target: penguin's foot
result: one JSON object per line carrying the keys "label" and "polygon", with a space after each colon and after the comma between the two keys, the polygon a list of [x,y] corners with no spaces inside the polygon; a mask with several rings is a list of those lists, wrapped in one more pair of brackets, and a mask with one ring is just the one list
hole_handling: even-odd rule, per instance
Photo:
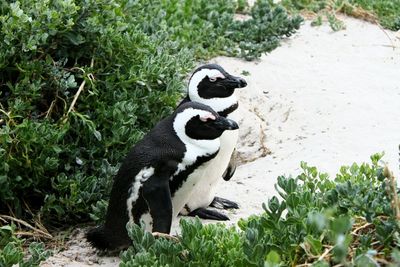
{"label": "penguin's foot", "polygon": [[227,199],[222,198],[218,197],[214,197],[213,201],[212,202],[209,206],[214,207],[220,209],[238,209],[239,207],[237,203],[229,200]]}
{"label": "penguin's foot", "polygon": [[156,238],[162,237],[176,242],[179,242],[179,239],[177,237],[164,233],[157,232],[153,232],[152,235]]}
{"label": "penguin's foot", "polygon": [[205,219],[216,220],[225,221],[230,219],[225,215],[219,212],[212,210],[211,210],[204,208],[199,208],[195,210],[190,212],[188,215],[189,216],[193,216],[193,217],[197,216],[200,218]]}

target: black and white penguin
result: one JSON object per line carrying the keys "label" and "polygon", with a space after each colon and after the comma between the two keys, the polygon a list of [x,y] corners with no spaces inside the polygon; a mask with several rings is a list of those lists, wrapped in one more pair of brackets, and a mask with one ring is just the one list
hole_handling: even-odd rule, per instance
{"label": "black and white penguin", "polygon": [[[233,175],[236,169],[235,158],[235,149],[238,137],[238,130],[223,133],[220,139],[221,143],[220,149],[218,153],[209,163],[206,171],[200,170],[197,174],[203,176],[197,184],[190,199],[181,212],[182,215],[197,216],[204,219],[223,220],[230,220],[227,216],[221,213],[211,209],[206,208],[210,206],[220,208],[238,208],[237,203],[222,198],[216,197],[216,186],[221,177],[228,181]],[[235,94],[235,89],[246,87],[247,83],[243,78],[233,76],[228,73],[220,66],[216,64],[206,64],[196,69],[189,80],[187,95],[181,104],[194,101],[208,105],[222,116],[232,118],[238,107],[238,100]]]}
{"label": "black and white penguin", "polygon": [[112,250],[127,247],[130,243],[126,228],[126,223],[131,222],[138,224],[143,220],[147,231],[169,234],[172,221],[187,202],[200,176],[192,176],[193,169],[199,171],[207,168],[207,163],[218,153],[220,146],[220,137],[225,130],[233,130],[238,129],[237,123],[220,115],[204,104],[193,102],[188,102],[178,107],[174,113],[162,120],[140,141],[131,150],[122,164],[114,180],[104,225],[90,230],[86,236],[89,242],[96,248]]}

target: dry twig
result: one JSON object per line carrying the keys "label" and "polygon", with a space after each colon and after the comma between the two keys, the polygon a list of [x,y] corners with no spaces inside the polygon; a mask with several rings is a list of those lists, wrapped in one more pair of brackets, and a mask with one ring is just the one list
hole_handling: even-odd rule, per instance
{"label": "dry twig", "polygon": [[333,246],[330,247],[325,249],[324,253],[322,254],[321,255],[318,259],[318,261],[320,261],[324,259],[330,252],[333,248]]}
{"label": "dry twig", "polygon": [[[84,79],[79,87],[79,88],[75,95],[74,96],[73,100],[65,116],[65,121],[69,114],[73,109],[79,96],[83,90],[86,83],[86,80]],[[90,73],[86,75],[88,78],[92,80],[93,78],[93,74]],[[94,58],[92,58],[90,66],[92,69],[94,65]]]}
{"label": "dry twig", "polygon": [[367,222],[367,223],[364,224],[358,227],[351,232],[352,235],[358,235],[357,232],[372,225],[374,224],[372,224]]}
{"label": "dry twig", "polygon": [[395,213],[395,216],[398,221],[400,221],[400,204],[397,192],[397,189],[396,180],[394,176],[392,170],[391,172],[387,166],[385,166],[384,171],[384,175],[388,180],[390,184],[390,188],[389,192],[391,196],[390,196],[392,199],[391,204],[393,209]]}
{"label": "dry twig", "polygon": [[33,234],[31,231],[31,234],[27,234],[28,232],[21,231],[16,233],[20,233],[23,235],[28,235],[40,237],[50,239],[54,238],[53,237],[51,234],[46,231],[44,231],[40,229],[34,227],[28,223],[20,219],[16,218],[6,215],[0,215],[0,219],[3,221],[12,221],[19,224],[24,226],[32,230],[33,230]]}
{"label": "dry twig", "polygon": [[176,237],[168,234],[157,232],[153,232],[152,235],[156,238],[162,237],[176,242],[179,242],[179,239]]}

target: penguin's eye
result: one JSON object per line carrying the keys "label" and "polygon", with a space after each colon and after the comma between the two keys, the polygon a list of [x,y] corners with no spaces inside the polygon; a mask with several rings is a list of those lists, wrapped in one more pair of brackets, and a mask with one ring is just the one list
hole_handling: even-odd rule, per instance
{"label": "penguin's eye", "polygon": [[209,81],[211,82],[215,82],[217,79],[217,77],[209,77]]}

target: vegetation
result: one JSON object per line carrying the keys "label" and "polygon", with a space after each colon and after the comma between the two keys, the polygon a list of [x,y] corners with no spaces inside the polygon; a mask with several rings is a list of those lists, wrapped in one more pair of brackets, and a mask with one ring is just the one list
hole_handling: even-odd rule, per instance
{"label": "vegetation", "polygon": [[162,117],[171,112],[181,95],[185,77],[199,59],[223,53],[250,58],[254,58],[277,47],[280,39],[293,33],[300,26],[300,17],[289,18],[282,7],[270,5],[267,1],[259,1],[252,10],[252,18],[244,22],[234,20],[236,1],[154,1],[150,4],[146,1],[107,0],[101,1],[21,0],[15,2],[1,1],[0,10],[1,31],[0,56],[0,194],[1,212],[12,212],[18,217],[36,216],[36,210],[45,223],[52,222],[62,223],[88,220],[89,207],[106,198],[112,176],[118,167],[118,163],[134,143]]}
{"label": "vegetation", "polygon": [[[234,0],[207,1],[175,0],[170,1],[88,0],[26,0],[8,1],[0,0],[0,106],[0,215],[1,234],[8,236],[3,240],[11,240],[0,244],[1,266],[22,261],[21,253],[24,242],[16,237],[51,238],[42,225],[49,229],[91,220],[100,220],[105,208],[112,178],[128,150],[162,117],[172,112],[185,87],[184,79],[199,60],[222,54],[250,59],[256,58],[276,48],[282,38],[289,36],[298,29],[302,20],[299,16],[290,17],[282,7],[265,0],[258,1],[250,11],[250,18],[246,21],[234,20],[236,9],[242,6]],[[41,252],[41,245],[32,243],[33,258],[28,266],[47,255]]]}
{"label": "vegetation", "polygon": [[22,247],[24,240],[16,237],[16,229],[14,225],[6,225],[1,227],[0,228],[0,266],[12,266],[15,264],[19,264],[20,267],[25,267],[38,266],[40,262],[47,258],[52,252],[45,250],[43,243],[33,242],[29,244],[28,250],[29,258],[24,258],[25,253]]}
{"label": "vegetation", "polygon": [[398,189],[394,185],[395,180],[391,173],[378,163],[382,155],[377,154],[371,157],[372,164],[354,164],[349,167],[342,167],[334,180],[328,179],[327,174],[321,173],[315,168],[302,163],[302,173],[295,178],[289,177],[278,177],[276,188],[282,198],[272,197],[263,207],[264,213],[239,222],[239,230],[219,224],[202,225],[199,220],[191,221],[181,220],[182,233],[177,241],[164,238],[155,238],[149,233],[145,233],[138,225],[128,227],[134,245],[121,255],[122,260],[121,267],[142,266],[320,266],[332,266],[336,264],[343,266],[377,266],[381,265],[396,266],[400,265],[400,217],[398,197]]}
{"label": "vegetation", "polygon": [[[42,243],[31,242],[29,246],[24,242],[53,237],[45,230],[103,218],[112,179],[127,151],[162,117],[172,112],[182,93],[186,75],[200,60],[219,55],[237,56],[250,60],[276,49],[282,38],[292,35],[303,21],[299,16],[290,17],[282,6],[270,0],[258,0],[251,9],[244,0],[174,0],[138,1],[122,0],[0,0],[0,118],[0,266],[9,266],[18,263],[22,266],[36,266],[49,255]],[[123,264],[128,266],[145,263],[201,264],[205,262],[244,265],[306,263],[343,262],[357,265],[359,260],[399,262],[398,251],[391,248],[398,243],[398,226],[389,207],[389,197],[377,189],[385,184],[375,159],[373,166],[363,165],[345,169],[336,181],[338,186],[319,173],[318,191],[306,189],[313,186],[316,170],[303,165],[305,174],[296,178],[279,178],[283,201],[274,198],[269,201],[264,215],[243,221],[239,225],[241,231],[219,225],[202,226],[199,222],[182,222],[183,233],[178,242],[154,238],[137,227],[130,229],[135,246],[123,254]],[[343,10],[361,7],[377,14],[385,27],[399,29],[399,0],[389,1],[343,1]],[[283,4],[291,10],[312,9],[315,3],[326,3],[327,0],[292,1],[284,0]],[[372,194],[365,201],[373,197],[386,204],[383,209],[378,205],[365,207],[364,214],[357,204],[365,202],[349,202],[368,192]],[[344,198],[341,187],[351,192],[361,190],[352,198]],[[235,12],[249,14],[248,19],[235,20]],[[325,198],[336,191],[339,205]],[[367,183],[375,180],[374,190],[367,190]],[[27,246],[30,257],[25,257],[23,251]],[[316,11],[324,9],[327,5],[318,5]],[[292,6],[303,1],[305,6]],[[345,187],[347,179],[351,180],[350,186]],[[282,240],[282,232],[288,238]],[[361,176],[354,175],[355,169]],[[287,211],[286,217],[280,214]]]}
{"label": "vegetation", "polygon": [[322,21],[322,17],[325,17],[331,26],[333,30],[339,30],[344,28],[345,26],[336,16],[337,13],[342,13],[373,22],[378,22],[385,28],[395,31],[400,30],[400,0],[282,0],[281,4],[293,12],[302,11],[312,12],[318,14],[314,26],[320,25]]}

